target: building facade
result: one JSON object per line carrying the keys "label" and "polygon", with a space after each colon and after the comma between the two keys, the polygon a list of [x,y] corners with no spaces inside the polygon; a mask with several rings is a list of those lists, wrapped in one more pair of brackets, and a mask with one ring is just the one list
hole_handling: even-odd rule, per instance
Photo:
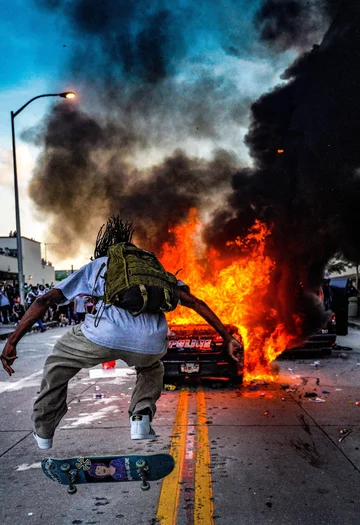
{"label": "building facade", "polygon": [[[55,282],[55,270],[51,263],[44,260],[41,256],[41,243],[32,239],[22,237],[23,267],[23,273],[24,283],[33,284],[50,284]],[[0,280],[18,282],[17,240],[16,237],[0,237]]]}

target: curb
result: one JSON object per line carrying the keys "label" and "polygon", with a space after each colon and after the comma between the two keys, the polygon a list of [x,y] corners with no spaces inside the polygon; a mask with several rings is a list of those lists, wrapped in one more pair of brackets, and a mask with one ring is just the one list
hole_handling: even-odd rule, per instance
{"label": "curb", "polygon": [[347,324],[351,327],[349,328],[355,328],[356,330],[360,330],[360,323],[352,323],[351,321]]}
{"label": "curb", "polygon": [[[12,329],[7,332],[0,333],[0,340],[5,340],[15,331],[15,327],[14,329]],[[58,322],[56,321],[52,321],[44,323],[45,327],[48,328],[56,327],[58,326]],[[30,334],[31,333],[40,331],[40,327],[38,326],[34,326],[26,333]]]}
{"label": "curb", "polygon": [[348,326],[352,328],[354,328],[360,330],[360,320],[358,321],[353,321],[349,320],[348,322]]}

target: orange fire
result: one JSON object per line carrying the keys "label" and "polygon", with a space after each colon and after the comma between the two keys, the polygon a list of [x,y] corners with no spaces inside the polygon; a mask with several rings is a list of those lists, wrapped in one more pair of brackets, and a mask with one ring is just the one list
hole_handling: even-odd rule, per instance
{"label": "orange fire", "polygon": [[[192,210],[186,223],[174,228],[173,232],[175,239],[175,244],[165,243],[162,247],[161,261],[168,271],[175,273],[179,270],[177,277],[189,285],[192,292],[207,303],[225,324],[235,325],[242,336],[245,348],[245,360],[244,381],[256,379],[271,380],[273,376],[270,364],[286,347],[291,338],[285,331],[284,327],[276,322],[277,312],[266,307],[266,297],[271,275],[275,267],[275,262],[266,255],[265,250],[267,238],[271,235],[271,229],[259,221],[255,222],[246,238],[238,238],[233,242],[228,244],[228,251],[233,252],[231,260],[213,249],[207,249],[201,242],[201,226],[196,210]],[[192,310],[180,306],[168,315],[168,322],[174,324],[202,323],[204,321]],[[246,255],[236,255],[239,247],[245,248]]]}

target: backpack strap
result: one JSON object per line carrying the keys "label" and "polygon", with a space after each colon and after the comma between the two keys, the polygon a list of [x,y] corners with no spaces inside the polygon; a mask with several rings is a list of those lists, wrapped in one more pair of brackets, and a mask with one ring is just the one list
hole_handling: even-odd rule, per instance
{"label": "backpack strap", "polygon": [[[93,300],[94,298],[94,291],[99,277],[101,273],[101,272],[106,265],[105,261],[104,263],[102,263],[100,267],[96,276],[92,291],[91,296]],[[100,299],[101,299],[105,296],[101,296]]]}
{"label": "backpack strap", "polygon": [[120,243],[121,255],[121,259],[123,263],[124,269],[124,274],[126,285],[129,286],[128,276],[127,269],[127,265],[125,255],[125,251],[129,251],[129,249],[130,247],[125,248],[125,244],[127,243]]}
{"label": "backpack strap", "polygon": [[168,289],[164,288],[164,295],[165,299],[160,309],[164,312],[168,312],[172,310],[173,308],[172,304],[171,303],[171,297],[169,292]]}
{"label": "backpack strap", "polygon": [[[97,328],[100,322],[104,309],[104,304],[105,297],[106,296],[98,297],[98,299],[103,299],[103,304],[101,308],[97,311],[96,316],[94,322],[94,326]],[[106,265],[106,263],[102,263],[96,276],[92,292],[91,297],[95,304],[94,294],[93,296],[94,292],[99,276],[100,277],[101,272]],[[104,288],[104,295],[106,293]],[[105,281],[104,283],[104,287],[105,287]]]}
{"label": "backpack strap", "polygon": [[139,287],[143,301],[143,305],[141,309],[137,312],[131,312],[131,314],[133,317],[137,317],[138,316],[146,309],[148,301],[148,293],[146,288],[145,285],[141,284],[140,283]]}

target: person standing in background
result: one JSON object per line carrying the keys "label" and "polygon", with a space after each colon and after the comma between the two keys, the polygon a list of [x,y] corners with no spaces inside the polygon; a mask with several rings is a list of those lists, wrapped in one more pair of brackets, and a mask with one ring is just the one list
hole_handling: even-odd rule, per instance
{"label": "person standing in background", "polygon": [[10,309],[10,302],[7,295],[4,284],[0,287],[0,306],[2,318],[2,323],[5,324],[9,324],[9,320],[8,318],[10,314],[11,310]]}
{"label": "person standing in background", "polygon": [[80,324],[79,323],[84,321],[85,319],[86,309],[85,304],[87,300],[87,297],[82,294],[80,294],[74,298],[74,313],[76,321],[76,324]]}
{"label": "person standing in background", "polygon": [[11,318],[12,322],[16,323],[20,322],[25,313],[25,307],[20,302],[20,297],[16,297],[14,301]]}

